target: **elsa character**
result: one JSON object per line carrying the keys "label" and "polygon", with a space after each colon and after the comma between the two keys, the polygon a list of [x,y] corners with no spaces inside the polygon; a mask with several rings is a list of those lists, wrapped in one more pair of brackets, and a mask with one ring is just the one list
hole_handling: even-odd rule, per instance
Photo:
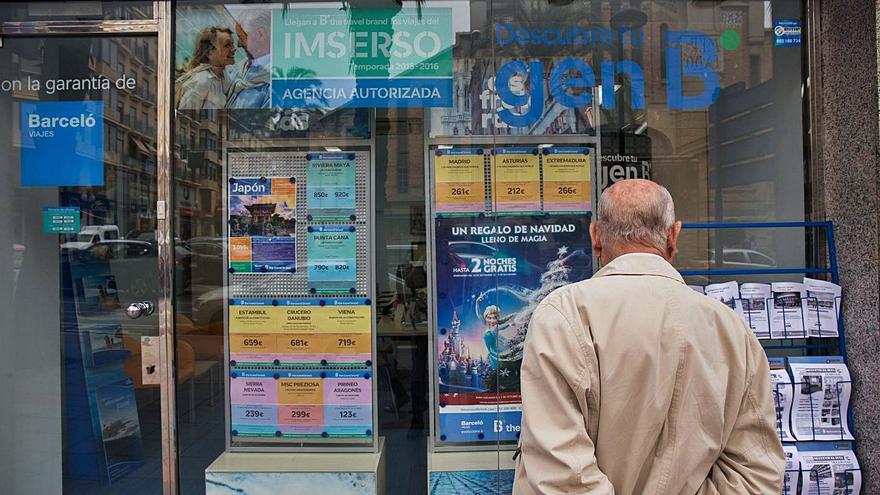
{"label": "elsa character", "polygon": [[[506,338],[499,333],[499,325],[507,321],[510,317],[502,317],[499,306],[491,305],[485,308],[481,316],[479,313],[479,308],[477,307],[478,314],[486,325],[486,330],[484,331],[483,338],[488,354],[488,359],[493,369],[497,369],[498,365],[498,355],[504,351],[506,347]],[[480,302],[482,295],[476,300]]]}

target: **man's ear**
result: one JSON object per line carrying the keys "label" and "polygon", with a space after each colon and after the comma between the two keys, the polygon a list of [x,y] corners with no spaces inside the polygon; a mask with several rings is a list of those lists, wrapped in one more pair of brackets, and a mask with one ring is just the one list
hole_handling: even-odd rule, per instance
{"label": "man's ear", "polygon": [[589,232],[591,240],[592,248],[593,252],[597,257],[601,257],[602,247],[599,234],[599,230],[596,222],[592,222],[589,226]]}
{"label": "man's ear", "polygon": [[682,228],[682,221],[676,221],[670,229],[667,238],[667,260],[671,260],[677,252],[677,241]]}

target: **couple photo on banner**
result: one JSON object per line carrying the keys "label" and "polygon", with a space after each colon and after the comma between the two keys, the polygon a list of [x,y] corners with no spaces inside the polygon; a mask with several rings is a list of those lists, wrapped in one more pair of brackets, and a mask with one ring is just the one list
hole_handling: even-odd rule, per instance
{"label": "couple photo on banner", "polygon": [[[270,61],[271,57],[271,11],[267,9],[254,9],[240,10],[230,13],[224,9],[223,13],[208,21],[214,23],[189,31],[196,33],[191,47],[183,46],[185,42],[177,42],[178,60],[183,60],[182,67],[178,67],[178,76],[175,82],[175,107],[180,110],[255,109],[270,109],[271,91]],[[245,57],[243,63],[236,64],[236,51],[243,50]]]}

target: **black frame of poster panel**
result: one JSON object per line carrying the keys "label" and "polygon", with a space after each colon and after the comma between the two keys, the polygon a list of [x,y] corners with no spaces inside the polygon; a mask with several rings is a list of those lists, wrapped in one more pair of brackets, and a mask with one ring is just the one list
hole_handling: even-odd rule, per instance
{"label": "black frame of poster panel", "polygon": [[[428,282],[427,293],[429,301],[428,329],[429,337],[429,402],[431,411],[428,447],[429,453],[456,452],[479,452],[514,451],[518,441],[504,441],[487,439],[481,443],[441,441],[439,430],[440,418],[438,360],[439,329],[437,325],[438,305],[436,250],[435,244],[437,240],[435,199],[436,201],[434,155],[441,147],[466,148],[481,148],[491,150],[508,147],[519,147],[546,148],[548,143],[555,147],[580,147],[589,149],[590,177],[590,210],[587,214],[587,227],[591,221],[601,191],[598,176],[598,168],[601,164],[601,135],[599,122],[596,122],[595,135],[519,136],[456,136],[431,138],[426,136],[425,163],[425,187],[428,192],[425,205],[428,228],[427,232]],[[591,275],[597,270],[597,260],[590,249]],[[472,217],[498,218],[493,215],[477,215]],[[487,193],[493,186],[488,179],[486,185]],[[496,406],[496,414],[501,411]]]}
{"label": "black frame of poster panel", "polygon": [[[365,293],[348,296],[342,294],[326,295],[325,298],[364,298],[370,310],[370,362],[364,367],[370,375],[371,421],[371,433],[368,439],[360,441],[343,438],[314,438],[292,439],[259,438],[244,445],[240,442],[233,443],[232,426],[232,410],[230,381],[232,370],[230,359],[230,325],[229,304],[231,297],[229,271],[224,275],[223,297],[227,304],[224,313],[224,345],[226,444],[226,452],[368,452],[373,453],[378,452],[380,444],[378,431],[376,341],[375,264],[373,260],[375,249],[375,173],[374,112],[369,112],[370,130],[369,139],[354,138],[280,139],[239,142],[229,141],[224,149],[223,166],[223,191],[222,204],[226,207],[225,216],[230,216],[229,204],[230,155],[241,153],[300,153],[331,154],[348,153],[365,156],[365,172],[362,176],[356,172],[356,191],[360,190],[359,181],[364,180],[365,226],[365,264],[366,272]],[[228,225],[224,239],[224,266],[230,266],[229,237]],[[306,196],[300,192],[300,184],[297,184],[297,204]],[[326,371],[334,368],[329,366],[322,366],[309,371]],[[356,209],[362,199],[356,197]],[[320,298],[320,295],[312,295],[310,299]],[[356,245],[356,251],[360,252],[362,247]],[[297,260],[297,265],[303,265]]]}

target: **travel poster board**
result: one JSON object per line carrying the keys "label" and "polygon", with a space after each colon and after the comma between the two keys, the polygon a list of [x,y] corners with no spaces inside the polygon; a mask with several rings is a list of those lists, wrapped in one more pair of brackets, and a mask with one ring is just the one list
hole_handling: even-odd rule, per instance
{"label": "travel poster board", "polygon": [[542,150],[542,172],[543,210],[548,212],[559,211],[586,211],[591,210],[591,182],[590,157],[588,148],[580,147],[551,147]]}
{"label": "travel poster board", "polygon": [[523,147],[495,148],[492,159],[492,195],[493,211],[500,212],[525,211],[532,212],[541,210],[541,185],[540,162],[537,148]]}
{"label": "travel poster board", "polygon": [[307,219],[311,221],[332,220],[356,221],[356,157],[354,153],[311,153],[306,155],[307,165]]}
{"label": "travel poster board", "polygon": [[230,358],[232,366],[276,366],[280,365],[321,366],[370,366],[372,341],[371,336],[372,311],[368,300],[355,298],[320,299],[314,298],[292,299],[279,300],[259,299],[232,299],[229,314],[229,334]]}
{"label": "travel poster board", "polygon": [[434,153],[434,166],[435,212],[440,213],[477,213],[486,211],[486,174],[484,158],[484,150],[480,148],[456,148],[452,149],[437,149]]}
{"label": "travel poster board", "polygon": [[309,292],[314,293],[356,293],[357,258],[356,229],[355,225],[317,225],[307,227],[307,269]]}
{"label": "travel poster board", "polygon": [[541,300],[556,288],[590,277],[592,273],[592,258],[588,229],[590,217],[587,213],[556,215],[516,215],[492,217],[444,217],[435,219],[436,315],[437,342],[436,353],[438,420],[438,437],[441,443],[515,441],[520,428],[521,406],[519,377],[524,342],[532,312]]}
{"label": "travel poster board", "polygon": [[231,373],[230,382],[232,435],[236,437],[261,437],[294,439],[309,438],[370,438],[372,434],[372,376],[369,370],[238,370]]}
{"label": "travel poster board", "polygon": [[229,265],[231,272],[246,273],[296,272],[296,241],[295,237],[296,217],[296,179],[292,177],[230,178],[229,183]]}

